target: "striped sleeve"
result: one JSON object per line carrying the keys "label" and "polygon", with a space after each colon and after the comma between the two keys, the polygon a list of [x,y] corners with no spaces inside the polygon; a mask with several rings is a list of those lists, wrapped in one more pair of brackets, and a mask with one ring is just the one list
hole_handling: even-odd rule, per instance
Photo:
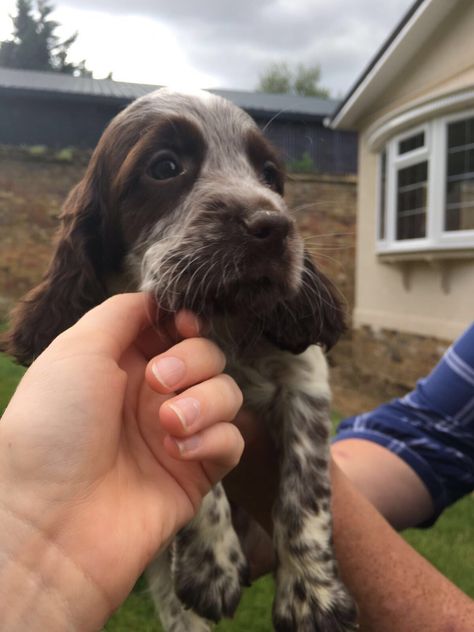
{"label": "striped sleeve", "polygon": [[431,408],[448,417],[459,424],[464,425],[474,424],[474,322],[460,338],[447,350],[442,359],[429,376],[419,382],[416,389],[411,395],[414,404],[418,402],[422,405],[428,403]]}

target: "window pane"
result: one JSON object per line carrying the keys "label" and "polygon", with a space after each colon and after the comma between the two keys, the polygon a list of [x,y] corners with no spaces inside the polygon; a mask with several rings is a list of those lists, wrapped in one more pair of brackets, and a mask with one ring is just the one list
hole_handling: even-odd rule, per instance
{"label": "window pane", "polygon": [[425,237],[426,233],[427,180],[428,178],[428,162],[424,161],[417,164],[399,170],[397,176],[397,240],[420,238]]}
{"label": "window pane", "polygon": [[474,117],[448,124],[448,146],[452,148],[465,145],[467,143],[474,143]]}
{"label": "window pane", "polygon": [[381,154],[380,159],[380,187],[379,210],[379,239],[385,239],[385,218],[386,210],[385,206],[386,190],[386,169],[387,157],[385,149]]}
{"label": "window pane", "polygon": [[445,222],[445,231],[468,230],[474,230],[474,176],[469,179],[465,179],[447,183],[447,200]]}
{"label": "window pane", "polygon": [[470,230],[474,229],[474,117],[448,124],[447,145],[447,175],[446,194],[445,231]]}
{"label": "window pane", "polygon": [[447,173],[448,177],[460,175],[464,174],[467,170],[467,157],[466,152],[462,149],[457,149],[448,151],[448,171]]}
{"label": "window pane", "polygon": [[424,147],[425,141],[425,136],[424,132],[419,132],[421,133],[406,138],[399,142],[398,147],[398,154],[400,155],[421,147]]}

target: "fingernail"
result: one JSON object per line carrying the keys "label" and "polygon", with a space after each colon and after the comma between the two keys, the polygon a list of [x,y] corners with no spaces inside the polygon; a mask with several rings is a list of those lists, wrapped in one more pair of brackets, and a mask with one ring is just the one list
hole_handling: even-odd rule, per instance
{"label": "fingernail", "polygon": [[160,383],[167,388],[172,389],[183,379],[186,369],[184,362],[180,359],[172,357],[165,357],[159,359],[152,364],[152,372]]}
{"label": "fingernail", "polygon": [[179,450],[180,454],[187,453],[196,450],[200,446],[201,442],[201,438],[198,434],[183,440],[174,439],[175,442]]}
{"label": "fingernail", "polygon": [[187,431],[198,418],[200,411],[200,401],[190,397],[184,397],[167,405],[173,410],[181,422],[183,428]]}

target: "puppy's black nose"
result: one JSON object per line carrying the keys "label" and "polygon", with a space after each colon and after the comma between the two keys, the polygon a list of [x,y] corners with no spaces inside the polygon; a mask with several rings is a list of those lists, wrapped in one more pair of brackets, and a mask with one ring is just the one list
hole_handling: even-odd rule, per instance
{"label": "puppy's black nose", "polygon": [[256,212],[244,221],[245,228],[249,235],[262,243],[282,242],[288,235],[292,227],[291,220],[280,213],[262,210]]}

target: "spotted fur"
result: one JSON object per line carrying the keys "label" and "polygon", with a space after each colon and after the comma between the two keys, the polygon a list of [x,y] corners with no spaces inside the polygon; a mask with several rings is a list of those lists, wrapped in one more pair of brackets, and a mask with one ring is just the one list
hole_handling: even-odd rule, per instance
{"label": "spotted fur", "polygon": [[[281,161],[248,115],[224,99],[204,93],[185,95],[163,89],[136,101],[114,119],[104,133],[82,181],[72,191],[65,204],[55,254],[43,280],[18,307],[8,339],[9,351],[24,363],[29,363],[56,335],[76,321],[88,309],[116,291],[144,289],[155,295],[161,316],[188,307],[212,324],[211,336],[223,347],[228,359],[228,369],[243,389],[246,404],[268,428],[279,453],[281,471],[278,496],[274,509],[274,539],[277,563],[273,620],[277,632],[349,632],[356,627],[356,608],[339,580],[331,542],[330,491],[328,471],[329,392],[326,366],[321,347],[330,348],[344,327],[342,309],[333,286],[305,251],[295,221],[283,200],[284,171]],[[240,598],[241,587],[247,583],[247,565],[231,523],[229,505],[220,485],[207,495],[196,518],[178,534],[170,550],[158,556],[148,570],[151,590],[167,632],[209,632],[211,622],[233,614]]]}

